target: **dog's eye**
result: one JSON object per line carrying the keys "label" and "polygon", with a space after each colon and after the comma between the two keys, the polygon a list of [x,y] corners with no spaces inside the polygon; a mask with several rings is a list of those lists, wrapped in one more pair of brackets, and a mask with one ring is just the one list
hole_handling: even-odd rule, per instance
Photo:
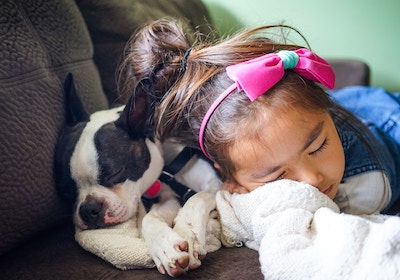
{"label": "dog's eye", "polygon": [[[125,177],[121,175],[123,175],[124,168],[123,167],[114,172],[111,174],[104,174],[104,177],[103,175],[100,183],[105,186],[108,187],[113,187],[113,186],[126,180],[127,179],[122,177]],[[106,171],[105,173],[107,173]]]}

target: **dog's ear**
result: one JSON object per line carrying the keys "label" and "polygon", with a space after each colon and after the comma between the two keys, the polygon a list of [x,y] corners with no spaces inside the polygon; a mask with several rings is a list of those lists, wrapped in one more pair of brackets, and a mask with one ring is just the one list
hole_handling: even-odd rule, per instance
{"label": "dog's ear", "polygon": [[75,125],[80,122],[90,121],[89,120],[90,115],[83,106],[82,102],[77,93],[72,74],[68,73],[64,82],[65,107],[66,117],[66,124],[71,127]]}
{"label": "dog's ear", "polygon": [[153,104],[150,97],[152,96],[152,82],[148,79],[142,79],[138,84],[135,90],[135,93],[129,98],[128,102],[125,107],[118,120],[115,121],[115,125],[127,131],[129,135],[133,138],[141,138],[151,136],[153,128],[152,118]]}

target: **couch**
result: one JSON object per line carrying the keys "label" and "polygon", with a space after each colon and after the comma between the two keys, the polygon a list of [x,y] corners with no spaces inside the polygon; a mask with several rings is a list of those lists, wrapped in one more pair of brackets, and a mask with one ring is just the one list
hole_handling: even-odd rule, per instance
{"label": "couch", "polygon": [[[127,40],[136,29],[148,21],[167,16],[187,19],[191,29],[209,33],[211,20],[208,12],[201,0],[76,0],[23,0],[2,0],[0,10],[0,195],[0,279],[165,279],[156,269],[120,270],[80,247],[75,241],[70,208],[59,199],[55,186],[53,156],[57,139],[64,126],[64,110],[63,81],[68,72],[73,73],[78,93],[90,113],[121,101],[116,91],[115,72]],[[178,278],[187,279],[262,279],[258,258],[258,253],[245,247],[223,248],[206,256],[201,267]],[[356,76],[344,74],[340,86],[348,84],[368,84],[368,67],[361,62],[333,61],[335,68],[351,65],[350,70],[339,70]]]}

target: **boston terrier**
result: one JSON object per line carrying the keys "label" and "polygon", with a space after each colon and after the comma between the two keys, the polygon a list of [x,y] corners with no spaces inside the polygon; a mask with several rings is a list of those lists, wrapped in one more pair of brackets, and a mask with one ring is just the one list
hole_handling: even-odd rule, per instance
{"label": "boston terrier", "polygon": [[[220,189],[221,182],[212,165],[197,154],[192,154],[181,169],[170,172],[162,169],[166,166],[170,166],[185,148],[171,140],[161,143],[153,135],[152,115],[154,111],[153,104],[150,99],[151,85],[145,81],[140,84],[126,105],[110,109],[88,114],[78,96],[73,83],[73,77],[69,74],[65,81],[64,87],[66,103],[66,125],[57,145],[55,159],[55,168],[58,191],[61,197],[72,205],[74,222],[78,230],[93,230],[123,223],[135,215],[141,220],[141,232],[158,270],[163,274],[167,273],[171,276],[176,276],[201,266],[201,258],[221,245],[218,234],[208,234],[219,231],[219,224],[216,219],[215,202],[215,192]],[[174,192],[169,186],[176,184],[183,187],[184,193]],[[193,194],[182,207],[180,197],[189,193]],[[149,201],[153,203],[148,211],[144,210]],[[164,178],[167,183],[161,183],[158,178]]]}

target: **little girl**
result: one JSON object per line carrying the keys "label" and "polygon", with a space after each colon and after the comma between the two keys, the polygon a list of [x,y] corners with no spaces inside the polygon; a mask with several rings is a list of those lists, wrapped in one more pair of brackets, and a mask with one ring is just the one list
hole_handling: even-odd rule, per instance
{"label": "little girl", "polygon": [[261,27],[237,34],[230,38],[206,44],[199,37],[194,40],[186,36],[181,26],[176,22],[160,20],[142,29],[131,41],[123,68],[128,82],[124,87],[131,93],[139,81],[145,78],[151,81],[154,96],[160,98],[156,119],[158,136],[162,139],[173,137],[183,144],[200,148],[215,165],[224,181],[223,188],[235,193],[247,193],[266,183],[281,179],[302,181],[314,186],[335,201],[343,212],[357,214],[385,213],[400,196],[400,146],[396,141],[373,124],[357,118],[350,112],[332,100],[325,89],[334,87],[334,73],[327,62],[308,49],[295,45],[274,42],[264,34],[273,27]]}

